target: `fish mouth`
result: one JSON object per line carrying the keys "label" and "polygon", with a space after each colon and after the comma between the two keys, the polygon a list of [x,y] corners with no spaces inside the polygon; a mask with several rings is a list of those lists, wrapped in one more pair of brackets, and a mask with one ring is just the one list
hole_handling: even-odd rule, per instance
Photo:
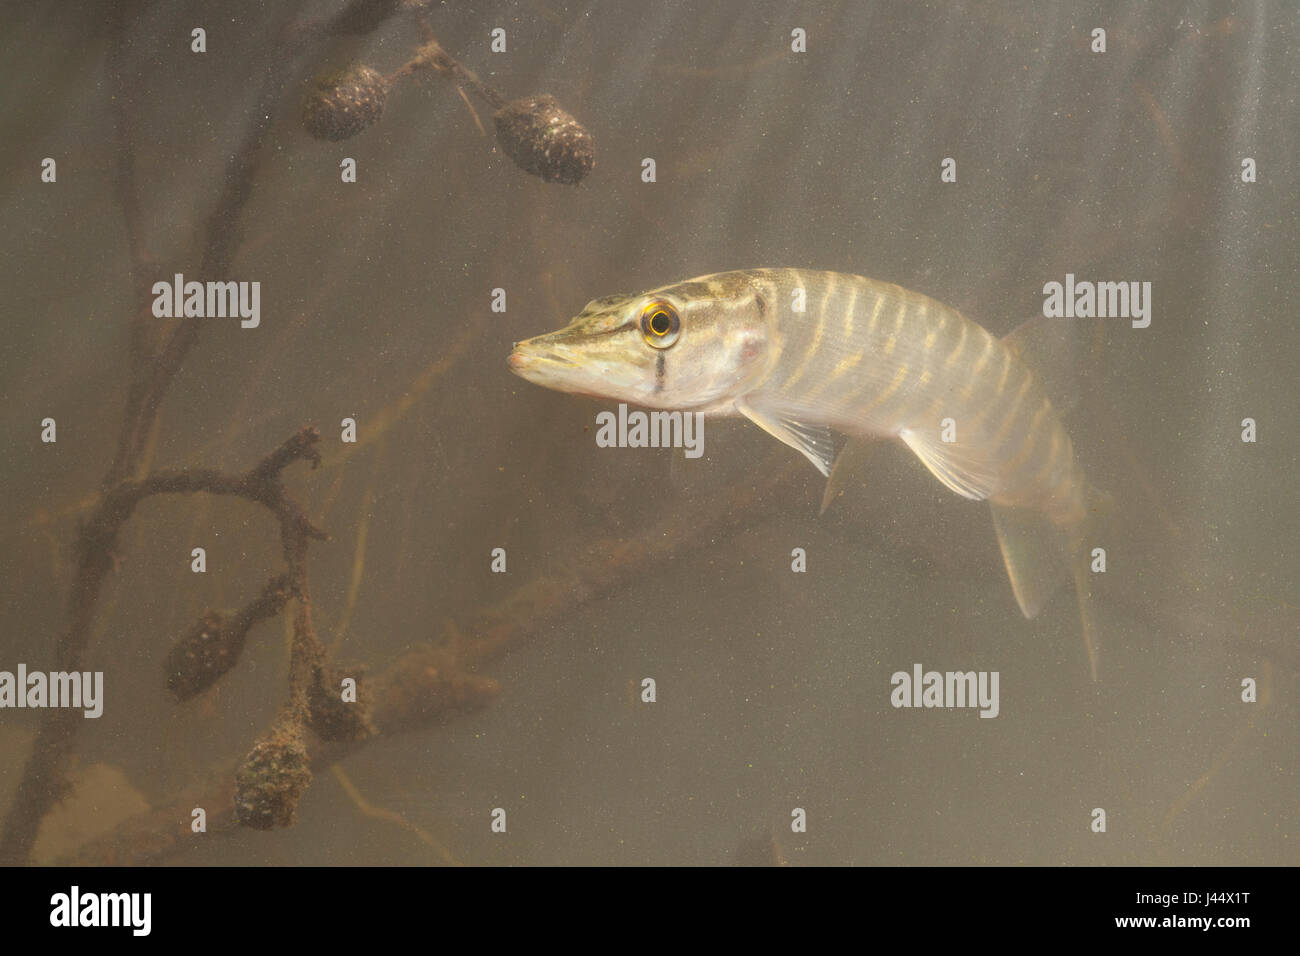
{"label": "fish mouth", "polygon": [[548,364],[566,367],[577,367],[577,363],[553,350],[532,345],[528,341],[516,343],[507,360],[508,364],[512,371],[520,372],[544,364]]}
{"label": "fish mouth", "polygon": [[508,355],[507,364],[511,371],[525,379],[549,388],[568,390],[568,383],[581,366],[562,346],[556,348],[547,335],[515,343],[512,352]]}
{"label": "fish mouth", "polygon": [[507,359],[508,368],[521,378],[550,390],[599,398],[609,398],[608,383],[603,379],[602,366],[599,362],[592,363],[553,335],[545,335],[516,343]]}

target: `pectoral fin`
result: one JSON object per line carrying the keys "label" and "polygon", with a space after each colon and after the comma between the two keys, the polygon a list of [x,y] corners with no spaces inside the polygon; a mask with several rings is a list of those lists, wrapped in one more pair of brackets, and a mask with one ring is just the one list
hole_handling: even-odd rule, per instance
{"label": "pectoral fin", "polygon": [[834,446],[829,428],[824,425],[803,423],[783,416],[777,411],[757,408],[743,400],[738,400],[734,405],[739,412],[779,440],[804,454],[818,469],[823,476],[829,476],[834,456]]}

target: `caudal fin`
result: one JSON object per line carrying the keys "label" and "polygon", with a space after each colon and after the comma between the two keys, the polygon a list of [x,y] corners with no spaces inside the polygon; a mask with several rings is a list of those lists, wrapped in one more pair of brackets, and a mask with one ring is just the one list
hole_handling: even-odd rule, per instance
{"label": "caudal fin", "polygon": [[1025,617],[1034,618],[1066,577],[1073,577],[1079,609],[1082,634],[1092,679],[1097,680],[1099,654],[1096,625],[1092,602],[1092,577],[1090,565],[1091,534],[1109,509],[1111,498],[1104,493],[1090,488],[1086,515],[1077,525],[1064,529],[1057,527],[1040,511],[992,505],[994,524],[1012,590]]}
{"label": "caudal fin", "polygon": [[1083,519],[1069,529],[1066,546],[1074,581],[1079,606],[1082,634],[1089,660],[1092,679],[1096,681],[1098,674],[1098,632],[1093,611],[1092,586],[1096,579],[1091,569],[1092,549],[1097,546],[1097,532],[1113,512],[1114,500],[1110,494],[1094,487],[1089,486],[1085,495],[1086,509]]}
{"label": "caudal fin", "polygon": [[994,524],[1007,573],[1016,599],[1025,617],[1031,619],[1035,617],[1068,574],[1066,536],[1050,522],[1042,512],[992,504]]}

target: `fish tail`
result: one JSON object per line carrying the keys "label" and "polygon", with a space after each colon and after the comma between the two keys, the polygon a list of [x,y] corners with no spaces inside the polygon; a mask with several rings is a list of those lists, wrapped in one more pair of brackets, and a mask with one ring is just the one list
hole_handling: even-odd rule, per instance
{"label": "fish tail", "polygon": [[1085,508],[1082,518],[1069,529],[1067,541],[1080,615],[1082,635],[1089,662],[1091,677],[1095,682],[1098,677],[1098,631],[1094,612],[1093,593],[1092,548],[1095,544],[1097,531],[1114,510],[1114,499],[1110,494],[1089,484],[1085,493]]}
{"label": "fish tail", "polygon": [[1069,566],[1066,560],[1068,536],[1040,510],[992,503],[994,525],[1009,581],[1023,615],[1028,619],[1035,618],[1060,584],[1066,578]]}
{"label": "fish tail", "polygon": [[1111,497],[1089,485],[1084,492],[1084,506],[1076,519],[1063,527],[1054,523],[1040,510],[992,504],[995,529],[1012,589],[1025,618],[1034,618],[1064,580],[1072,576],[1079,605],[1082,634],[1092,679],[1097,680],[1099,656],[1098,634],[1092,596],[1091,547],[1097,527],[1111,508]]}

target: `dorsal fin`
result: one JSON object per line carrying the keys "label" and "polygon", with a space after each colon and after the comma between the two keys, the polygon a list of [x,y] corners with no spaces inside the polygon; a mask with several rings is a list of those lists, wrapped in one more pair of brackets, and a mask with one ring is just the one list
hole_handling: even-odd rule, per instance
{"label": "dorsal fin", "polygon": [[1028,367],[1034,378],[1042,386],[1057,413],[1066,414],[1078,404],[1080,396],[1080,371],[1085,362],[1092,323],[1085,320],[1049,318],[1039,315],[1026,320],[1001,341]]}

